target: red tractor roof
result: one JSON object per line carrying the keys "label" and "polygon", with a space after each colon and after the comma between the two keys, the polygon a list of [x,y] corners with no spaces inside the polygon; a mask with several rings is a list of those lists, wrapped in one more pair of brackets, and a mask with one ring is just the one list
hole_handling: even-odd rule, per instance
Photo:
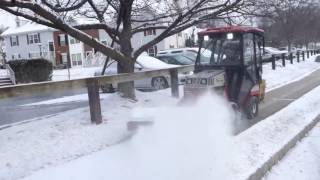
{"label": "red tractor roof", "polygon": [[200,32],[197,34],[201,35],[205,35],[217,33],[242,33],[240,32],[247,33],[251,33],[249,32],[258,33],[264,33],[264,30],[257,28],[252,27],[238,26],[229,26],[227,27],[209,28],[205,31]]}

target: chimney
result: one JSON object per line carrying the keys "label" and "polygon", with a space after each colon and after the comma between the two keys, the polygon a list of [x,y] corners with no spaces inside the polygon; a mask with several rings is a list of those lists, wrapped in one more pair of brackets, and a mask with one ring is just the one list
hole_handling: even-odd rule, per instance
{"label": "chimney", "polygon": [[16,27],[20,27],[21,25],[20,19],[19,19],[17,15],[15,19],[16,25]]}

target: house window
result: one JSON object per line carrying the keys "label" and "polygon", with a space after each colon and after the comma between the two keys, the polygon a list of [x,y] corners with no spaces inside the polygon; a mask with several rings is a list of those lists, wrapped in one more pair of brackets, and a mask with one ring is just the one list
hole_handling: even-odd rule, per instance
{"label": "house window", "polygon": [[68,57],[67,53],[61,53],[61,59],[63,64],[67,64],[68,62]]}
{"label": "house window", "polygon": [[12,54],[12,60],[16,59],[15,58],[14,54],[13,56]]}
{"label": "house window", "polygon": [[80,41],[76,39],[71,37],[70,40],[70,44],[76,44],[80,43]]}
{"label": "house window", "polygon": [[144,36],[155,35],[156,35],[156,29],[149,29],[144,31]]}
{"label": "house window", "polygon": [[152,46],[154,47],[149,48],[147,51],[150,57],[151,56],[156,56],[157,52],[157,46]]}
{"label": "house window", "polygon": [[19,46],[19,40],[18,36],[11,36],[10,38],[11,46]]}
{"label": "house window", "polygon": [[34,58],[39,58],[40,56],[40,52],[30,52],[29,54],[29,58],[33,59]]}
{"label": "house window", "polygon": [[28,44],[33,44],[40,43],[40,34],[29,34],[31,35],[27,35],[27,38]]}
{"label": "house window", "polygon": [[71,57],[72,62],[72,66],[81,66],[82,65],[82,61],[81,54],[79,53],[77,54],[72,54]]}
{"label": "house window", "polygon": [[66,46],[67,44],[67,35],[63,34],[60,34],[58,37],[59,46]]}

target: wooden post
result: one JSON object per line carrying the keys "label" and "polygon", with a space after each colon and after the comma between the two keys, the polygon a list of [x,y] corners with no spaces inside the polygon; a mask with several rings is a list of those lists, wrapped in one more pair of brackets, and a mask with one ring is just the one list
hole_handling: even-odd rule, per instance
{"label": "wooden post", "polygon": [[311,52],[311,56],[313,56],[313,50],[311,50],[310,54]]}
{"label": "wooden post", "polygon": [[102,122],[102,118],[100,101],[99,88],[99,84],[98,80],[94,78],[89,78],[91,79],[87,79],[87,88],[89,101],[89,105],[91,118],[91,122],[97,124],[103,123]]}
{"label": "wooden post", "polygon": [[303,62],[304,60],[305,62],[305,51],[302,51]]}
{"label": "wooden post", "polygon": [[290,63],[293,64],[293,55],[294,54],[290,53]]}
{"label": "wooden post", "polygon": [[307,57],[309,60],[309,50],[307,50]]}
{"label": "wooden post", "polygon": [[171,69],[170,72],[171,88],[171,92],[173,97],[178,98],[179,98],[179,84],[178,73],[177,69]]}
{"label": "wooden post", "polygon": [[298,50],[297,52],[297,61],[299,64],[300,60],[300,54]]}
{"label": "wooden post", "polygon": [[282,57],[282,65],[284,68],[286,64],[285,63],[285,54],[283,52]]}
{"label": "wooden post", "polygon": [[276,69],[275,62],[275,58],[276,60],[275,55],[272,55],[272,69],[275,70]]}

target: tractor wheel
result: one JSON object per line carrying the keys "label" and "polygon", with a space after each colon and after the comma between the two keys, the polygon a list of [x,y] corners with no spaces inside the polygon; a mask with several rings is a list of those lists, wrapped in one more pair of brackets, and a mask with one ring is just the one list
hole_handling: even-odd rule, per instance
{"label": "tractor wheel", "polygon": [[156,77],[152,78],[152,83],[151,81],[153,89],[158,90],[165,89],[169,87],[168,84],[167,80],[163,77]]}
{"label": "tractor wheel", "polygon": [[248,119],[252,119],[256,117],[258,115],[259,107],[259,101],[257,97],[256,96],[252,96],[248,101],[248,103],[245,110],[245,113]]}

